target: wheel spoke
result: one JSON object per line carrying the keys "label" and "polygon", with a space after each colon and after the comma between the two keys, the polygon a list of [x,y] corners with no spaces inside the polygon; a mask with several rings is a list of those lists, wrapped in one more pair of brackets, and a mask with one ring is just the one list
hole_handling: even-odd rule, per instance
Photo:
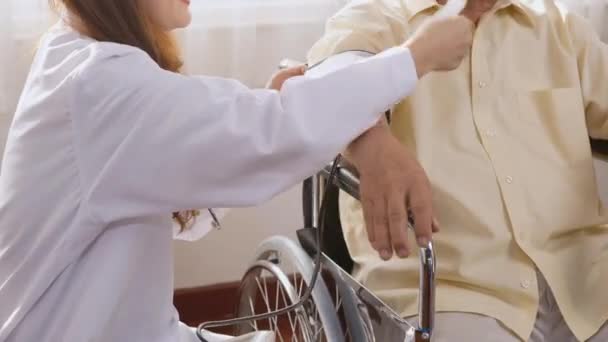
{"label": "wheel spoke", "polygon": [[[252,315],[255,315],[255,307],[253,302],[253,298],[250,297],[249,300],[251,312]],[[255,331],[257,331],[259,330],[257,325],[257,321],[254,320],[249,322],[253,327]]]}
{"label": "wheel spoke", "polygon": [[302,275],[300,278],[300,284],[298,292],[298,296],[301,298],[303,294],[302,292],[304,288],[305,285],[304,278]]}
{"label": "wheel spoke", "polygon": [[[291,327],[292,331],[295,331],[295,323],[291,316],[293,312],[289,312],[288,315],[289,322]],[[292,303],[288,302],[286,296],[285,291],[281,286],[281,295],[284,302],[286,306],[291,304]]]}
{"label": "wheel spoke", "polygon": [[[256,278],[256,283],[260,292],[262,296],[262,298],[266,307],[267,312],[271,312],[266,285],[265,278],[261,278],[264,279],[264,286],[262,286],[262,285],[259,278]],[[267,318],[269,329],[272,329],[272,323],[271,318]]]}

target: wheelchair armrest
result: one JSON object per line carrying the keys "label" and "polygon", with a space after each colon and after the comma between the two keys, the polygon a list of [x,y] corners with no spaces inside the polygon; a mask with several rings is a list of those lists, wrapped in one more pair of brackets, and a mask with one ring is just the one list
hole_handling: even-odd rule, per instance
{"label": "wheelchair armrest", "polygon": [[316,236],[316,228],[308,227],[310,228],[305,228],[301,229],[296,232],[298,240],[301,246],[310,257],[313,258],[318,248],[318,242]]}
{"label": "wheelchair armrest", "polygon": [[[360,185],[359,178],[358,174],[354,167],[349,164],[345,163],[341,163],[338,167],[337,174],[333,181],[333,185],[337,186],[340,190],[344,191],[356,199],[360,199],[360,194],[359,189]],[[334,163],[331,163],[319,172],[327,180],[332,170],[333,164]]]}

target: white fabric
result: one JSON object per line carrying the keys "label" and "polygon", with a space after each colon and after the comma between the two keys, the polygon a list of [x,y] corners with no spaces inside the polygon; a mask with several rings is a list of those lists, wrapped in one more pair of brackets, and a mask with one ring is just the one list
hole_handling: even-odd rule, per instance
{"label": "white fabric", "polygon": [[173,282],[171,212],[193,208],[227,208],[257,204],[294,185],[323,166],[360,133],[374,124],[385,110],[412,91],[416,81],[416,69],[408,49],[397,48],[323,76],[288,79],[281,92],[249,89],[237,81],[210,77],[188,77],[161,70],[143,51],[123,45],[95,42],[59,25],[42,41],[11,126],[0,175],[0,341],[18,342],[37,341],[178,341],[184,333],[172,304]]}

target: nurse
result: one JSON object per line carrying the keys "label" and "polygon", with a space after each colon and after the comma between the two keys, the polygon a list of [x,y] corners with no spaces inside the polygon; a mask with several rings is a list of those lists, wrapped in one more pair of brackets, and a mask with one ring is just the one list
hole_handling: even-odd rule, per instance
{"label": "nurse", "polygon": [[190,24],[189,0],[62,0],[57,4],[64,17],[43,39],[32,66],[9,133],[0,178],[0,341],[22,342],[121,341],[161,342],[197,340],[191,329],[181,324],[173,306],[172,224],[178,223],[178,230],[196,239],[206,231],[199,226],[206,219],[191,209],[259,205],[313,173],[379,120],[381,113],[413,91],[416,81],[430,71],[455,69],[471,45],[473,24],[463,17],[443,19],[426,26],[404,45],[322,76],[301,76],[301,67],[278,74],[270,83],[273,89],[249,89],[235,80],[201,76],[186,76],[179,73],[181,62],[168,32]]}

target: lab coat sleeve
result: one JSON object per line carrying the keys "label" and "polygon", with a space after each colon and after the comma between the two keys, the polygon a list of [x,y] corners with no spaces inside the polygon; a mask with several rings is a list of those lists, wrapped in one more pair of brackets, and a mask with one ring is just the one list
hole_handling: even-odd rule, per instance
{"label": "lab coat sleeve", "polygon": [[566,13],[565,17],[577,57],[582,93],[586,115],[587,125],[590,137],[598,139],[608,139],[608,45],[602,42],[590,23],[582,17],[576,14]]}
{"label": "lab coat sleeve", "polygon": [[403,14],[405,12],[400,1],[376,0],[359,0],[350,2],[327,21],[324,36],[312,46],[307,58],[310,65],[314,65],[335,54],[353,50],[360,50],[375,54],[397,45],[404,44],[407,21]]}
{"label": "lab coat sleeve", "polygon": [[77,150],[81,163],[85,201],[94,217],[106,223],[128,218],[162,214],[197,208],[225,208],[255,205],[265,201],[317,171],[355,138],[376,123],[381,113],[411,92],[416,82],[415,65],[408,49],[394,48],[376,56],[321,76],[292,78],[285,83],[281,92],[263,89],[253,90],[233,80],[208,77],[188,77],[162,70],[140,50],[106,57],[86,67],[76,78],[73,110]]}

